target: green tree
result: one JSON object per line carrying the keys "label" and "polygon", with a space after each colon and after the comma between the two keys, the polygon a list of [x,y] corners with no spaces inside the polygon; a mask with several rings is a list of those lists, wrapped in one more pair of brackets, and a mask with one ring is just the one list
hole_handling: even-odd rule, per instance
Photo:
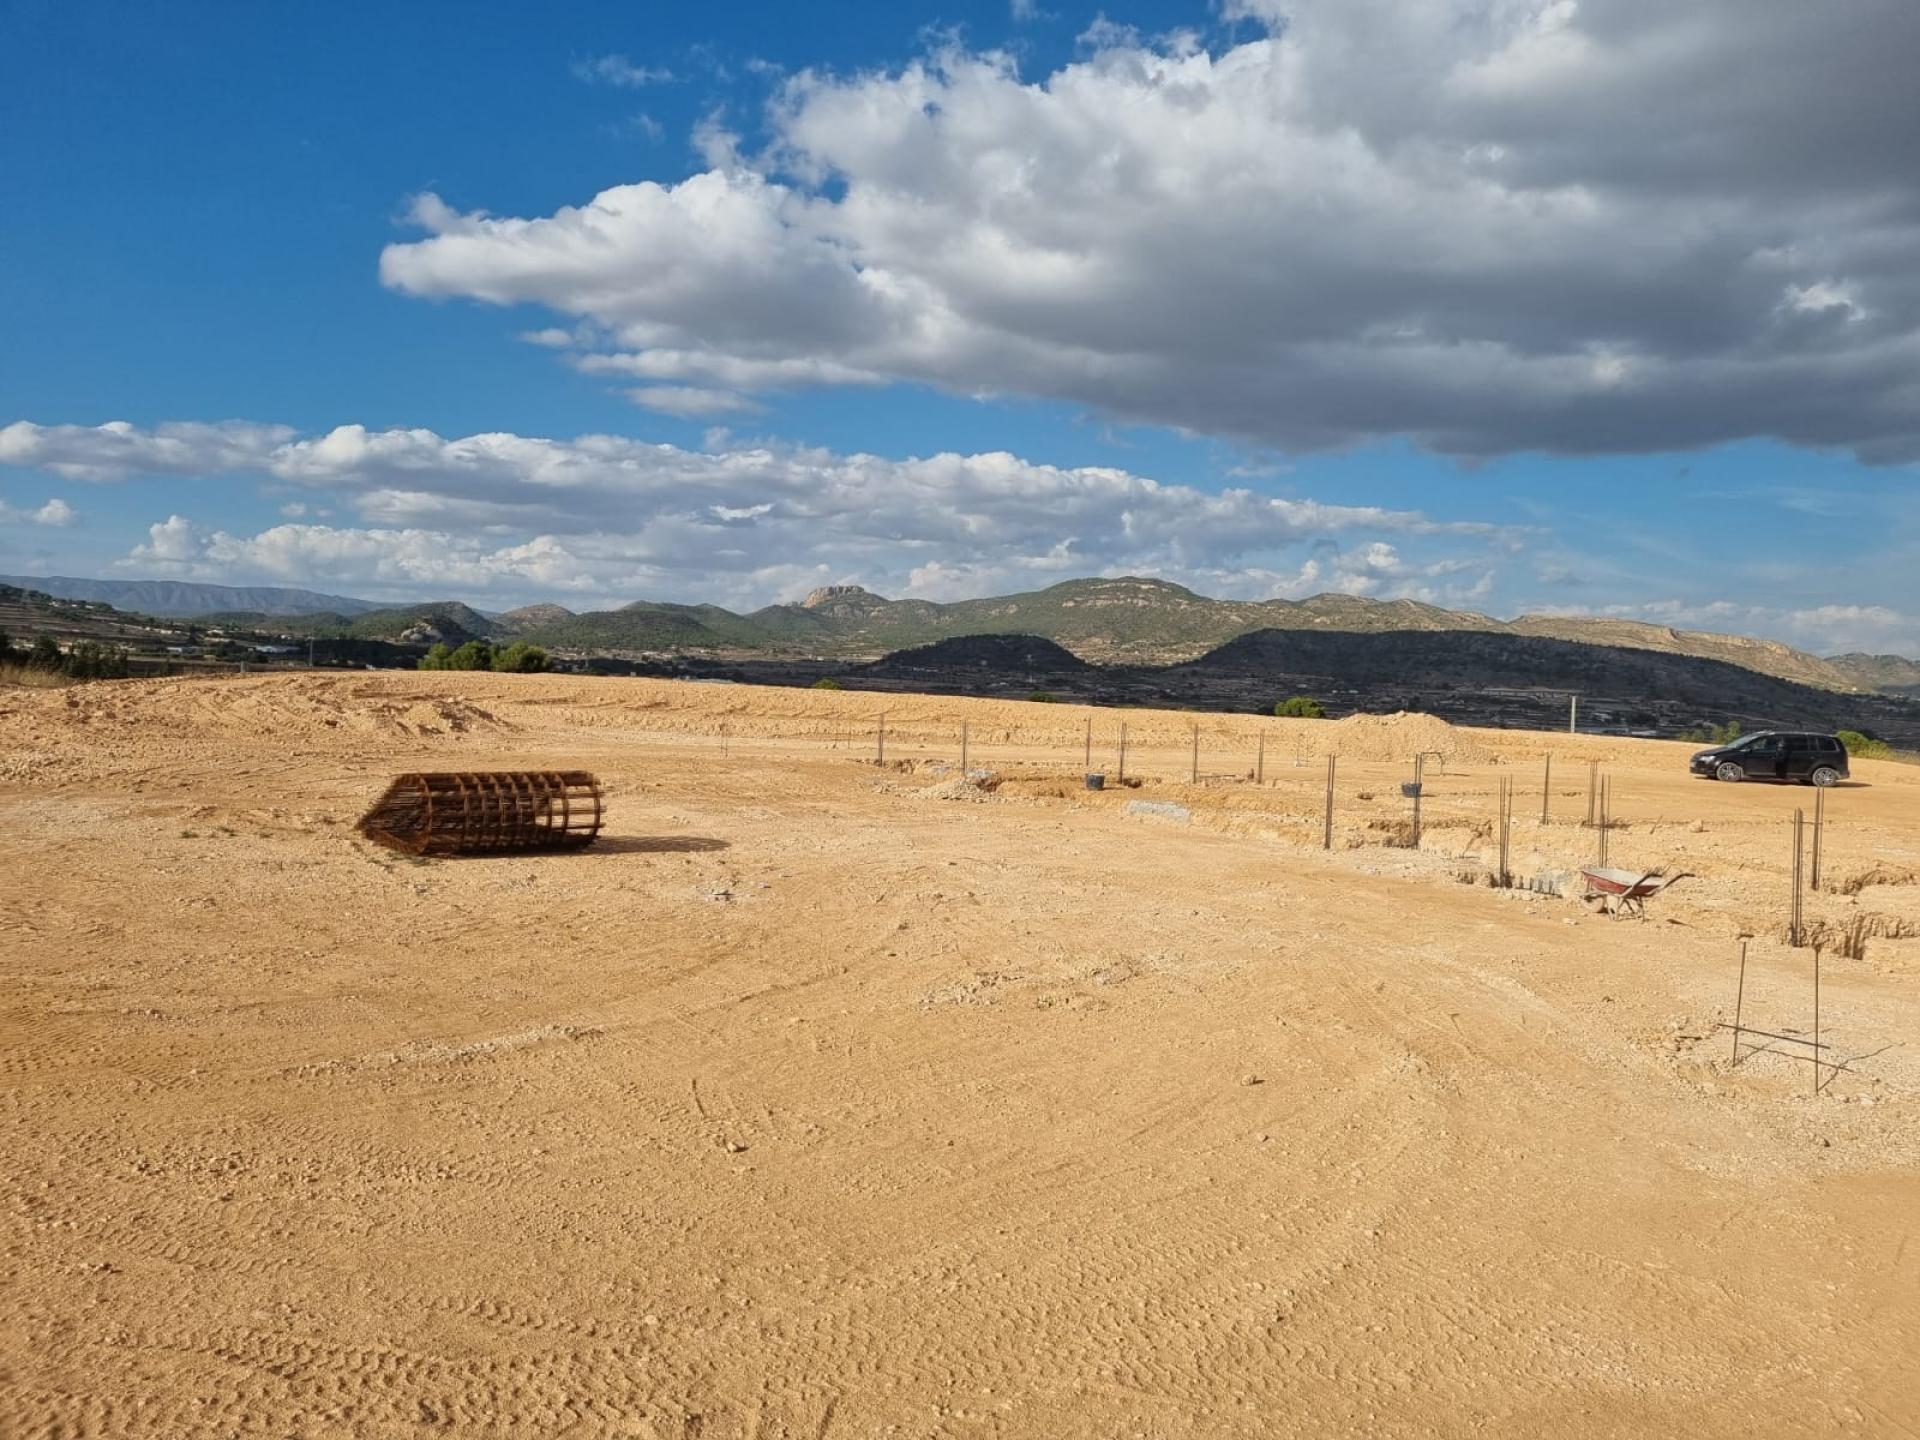
{"label": "green tree", "polygon": [[1293,696],[1277,703],[1274,708],[1274,716],[1284,718],[1305,718],[1320,719],[1325,718],[1325,710],[1321,703],[1313,698],[1302,696]]}
{"label": "green tree", "polygon": [[844,686],[839,680],[829,676],[823,676],[815,681],[810,688],[818,690],[837,691],[843,690]]}
{"label": "green tree", "polygon": [[452,650],[443,641],[433,645],[417,664],[420,670],[446,670],[451,668]]}
{"label": "green tree", "polygon": [[1836,737],[1846,749],[1849,755],[1858,758],[1883,758],[1891,754],[1891,747],[1884,741],[1859,731],[1841,730],[1836,733]]}
{"label": "green tree", "polygon": [[552,668],[550,658],[545,650],[522,641],[516,641],[495,653],[491,667],[497,672],[520,673],[535,673],[548,671]]}
{"label": "green tree", "polygon": [[1058,703],[1058,697],[1051,692],[1044,690],[1037,690],[1030,693],[1026,698],[1029,702],[1038,703]]}
{"label": "green tree", "polygon": [[57,642],[51,637],[43,635],[38,637],[28,653],[27,663],[35,668],[59,671],[64,669],[64,657]]}
{"label": "green tree", "polygon": [[494,656],[491,645],[483,640],[469,640],[453,651],[447,668],[458,670],[487,670],[492,668]]}

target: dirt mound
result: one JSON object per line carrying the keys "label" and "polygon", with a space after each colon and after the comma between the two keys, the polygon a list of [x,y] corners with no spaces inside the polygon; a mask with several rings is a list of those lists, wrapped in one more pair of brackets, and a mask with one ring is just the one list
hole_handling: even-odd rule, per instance
{"label": "dirt mound", "polygon": [[1442,719],[1421,712],[1397,712],[1385,715],[1355,714],[1327,724],[1326,751],[1343,757],[1382,762],[1409,759],[1418,754],[1437,755],[1462,763],[1479,763],[1492,758],[1463,732]]}
{"label": "dirt mound", "polygon": [[179,746],[261,741],[322,745],[334,736],[434,742],[477,733],[509,733],[519,728],[464,696],[395,688],[356,677],[279,677],[214,680],[187,678],[89,684],[55,692],[25,692],[25,702],[10,704],[0,719],[6,749],[16,761],[25,758],[27,771],[8,778],[43,780],[45,767],[30,763],[36,750],[66,751],[83,736],[88,751],[155,757]]}

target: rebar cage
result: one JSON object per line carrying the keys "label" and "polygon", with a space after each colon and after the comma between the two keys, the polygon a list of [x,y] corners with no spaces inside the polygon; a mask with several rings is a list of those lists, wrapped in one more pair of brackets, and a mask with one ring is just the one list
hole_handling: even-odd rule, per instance
{"label": "rebar cage", "polygon": [[414,855],[452,855],[581,849],[593,843],[601,829],[604,809],[602,791],[594,775],[583,771],[510,772],[430,772],[398,776],[357,824],[358,832],[380,845]]}

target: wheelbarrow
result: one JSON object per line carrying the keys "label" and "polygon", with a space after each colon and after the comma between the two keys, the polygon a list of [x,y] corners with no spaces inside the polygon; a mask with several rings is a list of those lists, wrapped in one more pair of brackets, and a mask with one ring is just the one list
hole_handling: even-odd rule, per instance
{"label": "wheelbarrow", "polygon": [[1664,876],[1659,870],[1638,872],[1606,867],[1582,867],[1580,873],[1584,881],[1583,900],[1612,915],[1644,916],[1644,902],[1688,875],[1686,871]]}

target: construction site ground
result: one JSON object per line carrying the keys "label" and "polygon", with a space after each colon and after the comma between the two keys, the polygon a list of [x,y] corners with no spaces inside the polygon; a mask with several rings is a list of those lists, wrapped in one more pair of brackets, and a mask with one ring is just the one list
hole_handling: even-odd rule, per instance
{"label": "construction site ground", "polygon": [[[0,1436],[636,1437],[1909,1436],[1920,1432],[1920,767],[1864,761],[1827,794],[1804,939],[1819,942],[1821,1052],[1840,1068],[1816,1070],[1814,948],[1788,936],[1792,816],[1815,792],[1688,778],[1689,746],[1452,727],[1422,715],[1305,721],[626,679],[343,672],[0,690]],[[421,862],[375,847],[353,822],[394,774],[421,769],[592,769],[607,788],[608,828],[592,849]],[[1689,874],[1630,919],[1597,914],[1570,877],[1599,856],[1589,783],[1611,798],[1610,865]],[[1495,805],[1502,779],[1514,794],[1509,888],[1499,888]],[[1740,1006],[1756,1037],[1734,1065],[1733,1020],[1743,935],[1749,957]],[[1418,845],[1401,787],[1421,753]],[[1324,849],[1326,756],[1337,755],[1332,846]]]}

